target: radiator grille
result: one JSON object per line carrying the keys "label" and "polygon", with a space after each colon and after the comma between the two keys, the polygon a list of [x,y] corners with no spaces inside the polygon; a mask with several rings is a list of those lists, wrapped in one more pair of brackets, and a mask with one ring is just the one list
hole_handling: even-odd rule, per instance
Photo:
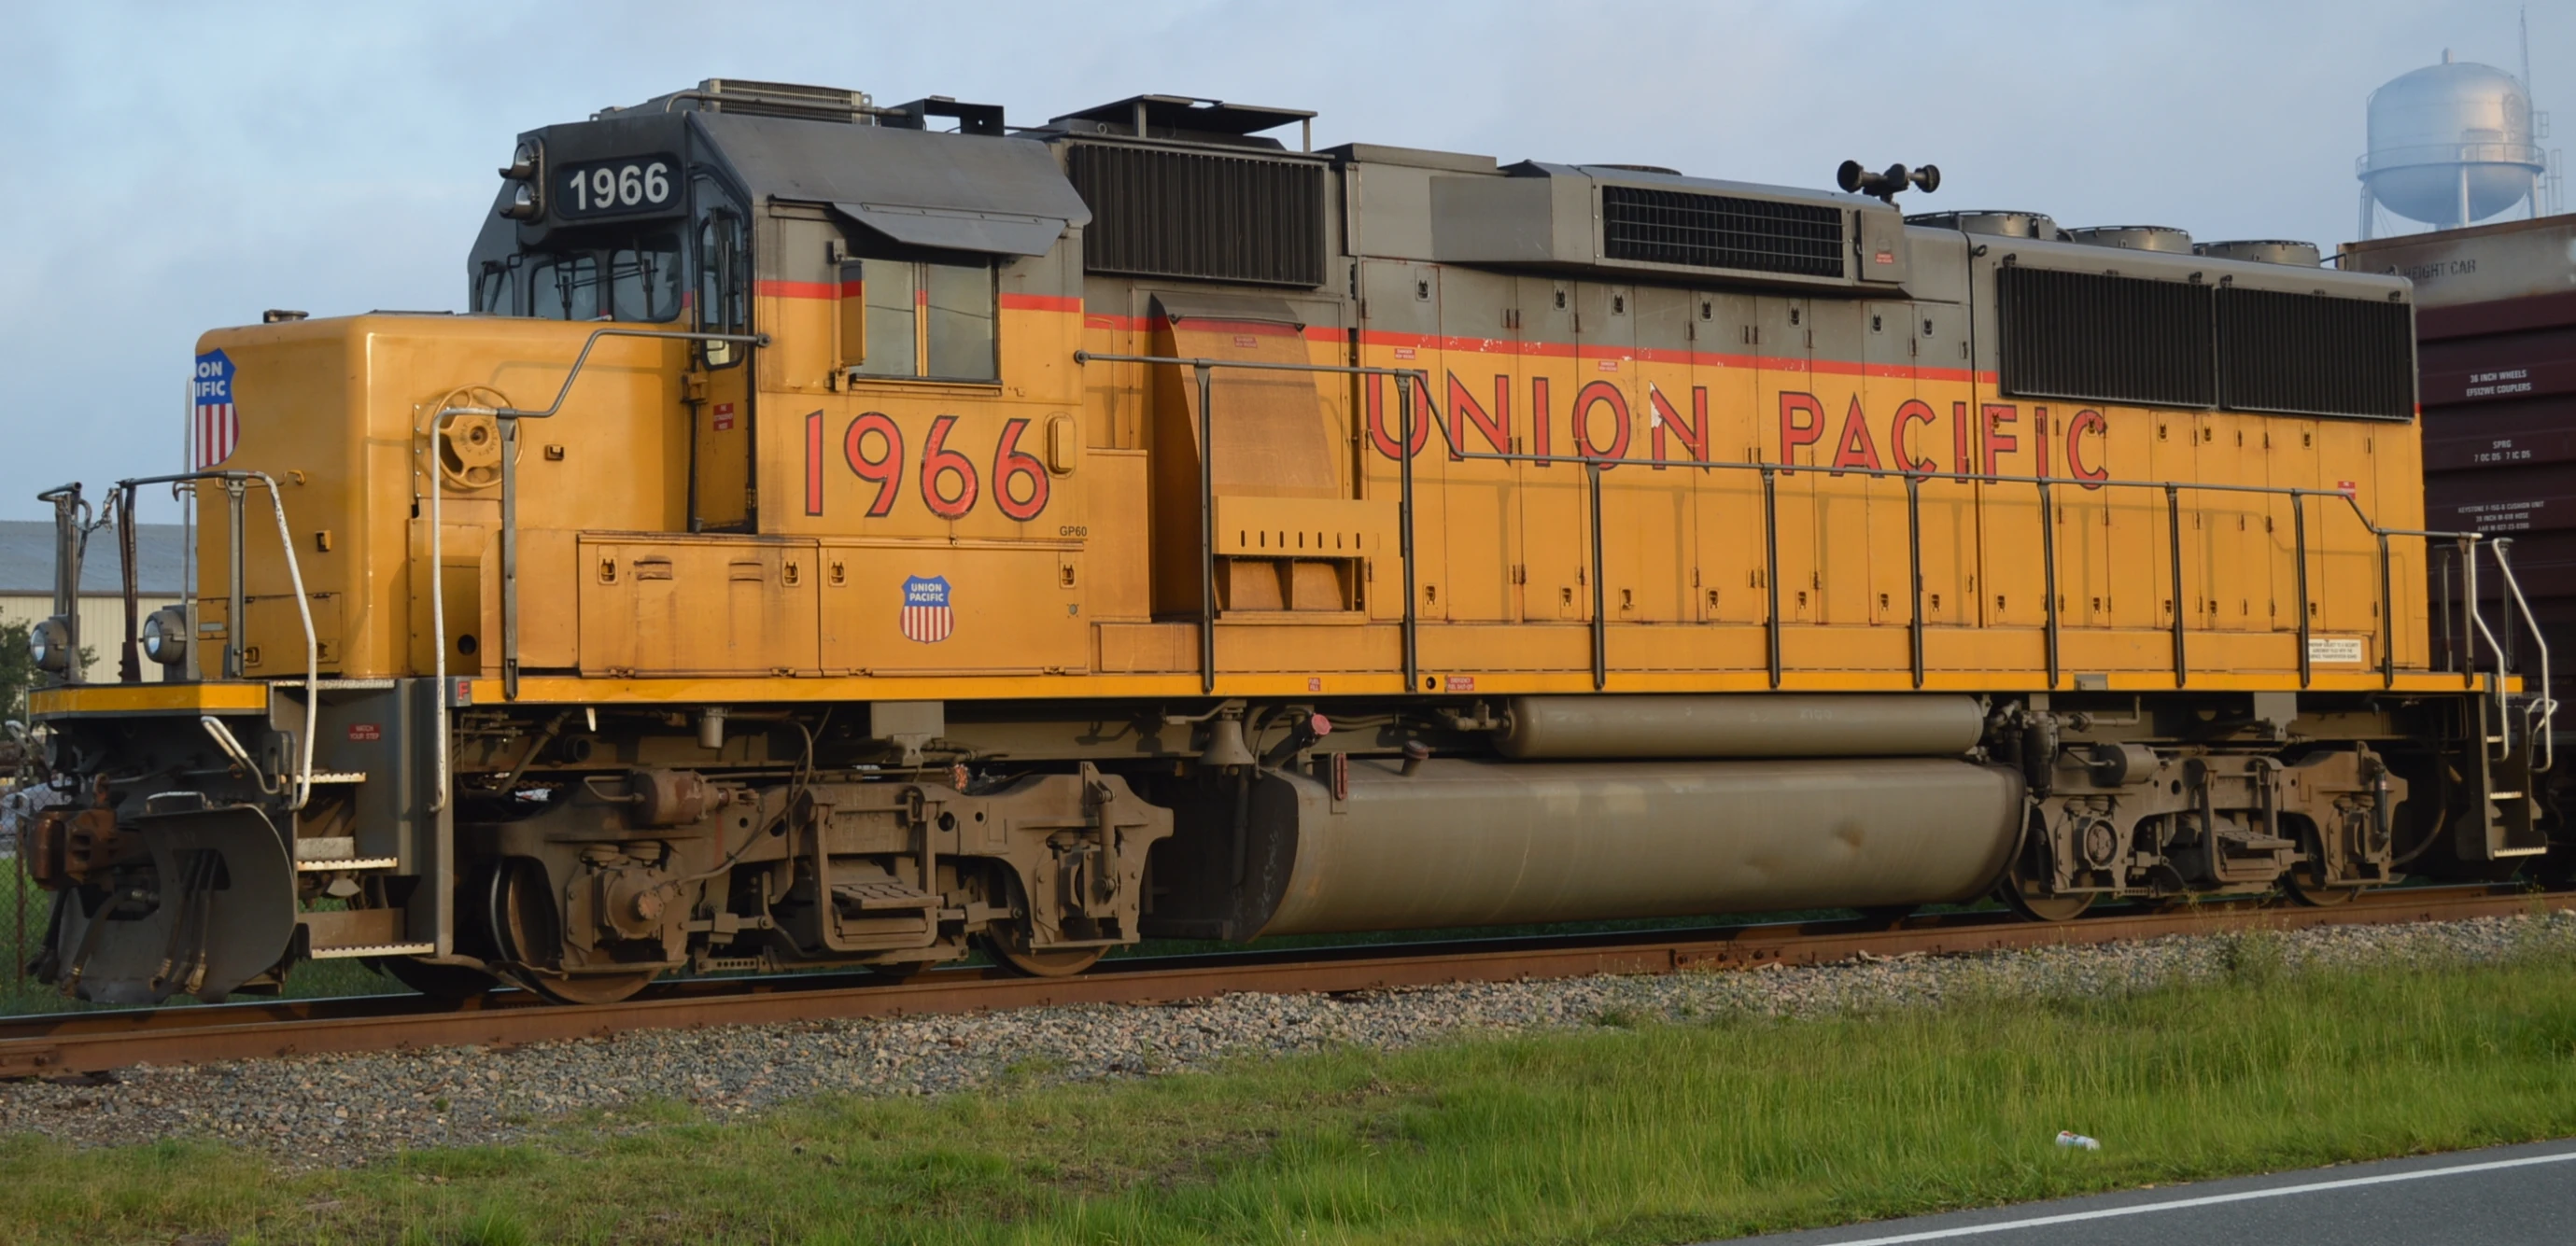
{"label": "radiator grille", "polygon": [[1323,170],[1313,163],[1082,143],[1068,151],[1070,180],[1094,216],[1084,235],[1085,267],[1094,272],[1315,287],[1324,281]]}
{"label": "radiator grille", "polygon": [[2218,356],[2221,400],[2227,408],[2248,411],[2401,419],[2412,418],[2415,399],[2412,319],[2408,305],[2230,287],[2217,294]]}
{"label": "radiator grille", "polygon": [[2010,395],[2158,406],[2203,407],[2216,405],[2212,289],[2203,285],[2006,266],[1998,272],[2002,389]]}
{"label": "radiator grille", "polygon": [[1606,186],[1601,189],[1606,256],[1616,260],[1830,278],[1843,277],[1847,255],[1845,213],[1838,207],[1621,186]]}

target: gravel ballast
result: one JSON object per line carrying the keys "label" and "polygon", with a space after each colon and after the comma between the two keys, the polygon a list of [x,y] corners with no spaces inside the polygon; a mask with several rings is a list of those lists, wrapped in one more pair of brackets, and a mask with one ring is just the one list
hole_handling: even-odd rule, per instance
{"label": "gravel ballast", "polygon": [[982,1087],[1003,1078],[1092,1080],[1211,1068],[1221,1062],[1353,1046],[1392,1049],[1454,1039],[1743,1015],[1795,1017],[1929,1005],[1968,992],[2013,998],[2099,995],[2230,974],[2255,955],[2288,971],[2387,964],[2473,964],[2536,951],[2576,953],[2576,910],[2548,915],[2385,926],[2341,926],[2253,936],[2210,935],[1941,957],[1862,958],[1826,966],[1457,985],[1332,996],[1241,994],[1171,1005],[1063,1005],[994,1013],[649,1031],[496,1050],[470,1047],[127,1069],[95,1084],[0,1082],[0,1134],[30,1132],[70,1146],[112,1146],[190,1137],[244,1145],[296,1168],[353,1166],[402,1149],[527,1141],[575,1114],[678,1101],[716,1120],[815,1095],[928,1096]]}

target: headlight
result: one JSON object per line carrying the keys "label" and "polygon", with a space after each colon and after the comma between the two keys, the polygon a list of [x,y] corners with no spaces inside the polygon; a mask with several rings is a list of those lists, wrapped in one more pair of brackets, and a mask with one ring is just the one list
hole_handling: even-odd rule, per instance
{"label": "headlight", "polygon": [[177,666],[185,660],[189,633],[187,614],[183,607],[171,606],[155,610],[143,621],[140,644],[147,657],[168,666]]}
{"label": "headlight", "polygon": [[523,140],[516,145],[510,164],[499,170],[499,175],[506,179],[518,181],[532,181],[540,171],[540,150],[534,142]]}
{"label": "headlight", "polygon": [[58,674],[67,673],[72,661],[71,628],[63,616],[52,616],[30,628],[29,639],[31,658],[38,669]]}
{"label": "headlight", "polygon": [[523,183],[516,186],[510,203],[498,211],[503,218],[525,221],[536,219],[541,213],[536,191],[531,185]]}

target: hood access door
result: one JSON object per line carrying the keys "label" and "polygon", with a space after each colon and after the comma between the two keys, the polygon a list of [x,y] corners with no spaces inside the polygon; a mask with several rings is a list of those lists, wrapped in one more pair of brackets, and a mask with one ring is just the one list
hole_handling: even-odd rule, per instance
{"label": "hood access door", "polygon": [[[1284,299],[1158,293],[1154,302],[1154,354],[1211,361],[1203,394],[1196,367],[1169,364],[1155,369],[1153,461],[1156,612],[1195,616],[1201,608],[1201,578],[1210,571],[1198,541],[1203,506],[1212,534],[1215,604],[1221,621],[1352,621],[1364,613],[1369,559],[1393,553],[1395,503],[1358,496],[1350,376],[1240,365],[1340,365],[1340,325],[1308,323],[1309,315]],[[1209,456],[1203,491],[1201,455]]]}

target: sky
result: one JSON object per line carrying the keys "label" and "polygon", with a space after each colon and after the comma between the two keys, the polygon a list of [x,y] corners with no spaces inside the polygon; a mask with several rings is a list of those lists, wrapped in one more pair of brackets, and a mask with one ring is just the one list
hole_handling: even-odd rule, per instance
{"label": "sky", "polygon": [[[2442,56],[2519,68],[2514,0],[2174,0],[2168,3],[1866,2],[1855,0],[1402,3],[1134,0],[1116,6],[768,2],[198,4],[5,1],[11,36],[0,50],[23,120],[0,131],[0,162],[17,188],[0,201],[0,357],[14,390],[0,404],[0,518],[43,518],[42,488],[179,469],[187,377],[197,334],[284,307],[324,314],[463,306],[465,260],[517,133],[725,76],[865,89],[882,104],[935,95],[1006,106],[1015,125],[1148,91],[1315,110],[1317,146],[1362,141],[1550,161],[1652,163],[1703,176],[1824,189],[1841,160],[1939,165],[1942,189],[1908,207],[2037,209],[2062,223],[2179,225],[2198,238],[2298,238],[2331,245],[2355,237],[2365,98],[2376,85]],[[2576,125],[2576,4],[2530,5],[2533,95]],[[143,519],[176,519],[168,503],[147,499]]]}

